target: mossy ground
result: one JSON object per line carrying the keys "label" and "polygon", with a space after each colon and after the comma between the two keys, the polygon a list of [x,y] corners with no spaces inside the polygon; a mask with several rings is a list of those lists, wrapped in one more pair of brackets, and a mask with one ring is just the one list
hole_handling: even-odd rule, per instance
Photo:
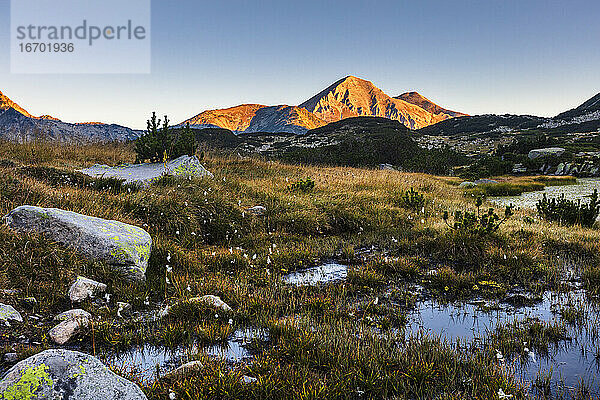
{"label": "mossy ground", "polygon": [[[102,218],[114,219],[145,228],[154,240],[145,284],[131,285],[105,265],[85,260],[75,253],[33,234],[16,233],[4,226],[0,226],[0,289],[20,289],[20,295],[3,294],[1,301],[15,306],[25,315],[25,324],[1,331],[4,353],[16,348],[21,358],[51,345],[47,336],[53,315],[71,308],[66,291],[78,274],[107,283],[112,297],[108,305],[101,299],[89,300],[81,306],[100,318],[74,344],[97,355],[145,342],[174,346],[192,342],[213,343],[225,341],[236,327],[253,326],[268,329],[271,338],[251,364],[232,366],[201,354],[205,368],[199,373],[180,381],[162,380],[143,388],[150,399],[167,398],[171,390],[180,398],[248,399],[253,398],[349,399],[356,398],[495,398],[500,388],[518,398],[526,397],[522,386],[499,367],[491,350],[472,347],[467,351],[439,339],[425,336],[404,340],[405,315],[415,303],[414,285],[422,285],[427,295],[442,301],[468,300],[475,297],[502,298],[517,287],[537,294],[549,289],[570,290],[562,282],[571,260],[577,259],[575,272],[592,292],[600,288],[599,230],[558,226],[533,218],[533,211],[519,210],[494,234],[482,237],[451,231],[442,220],[443,211],[474,209],[473,200],[448,179],[427,175],[363,169],[303,167],[262,160],[206,154],[203,162],[215,179],[165,179],[142,191],[118,189],[47,178],[62,170],[68,177],[75,169],[97,163],[116,164],[134,161],[133,150],[125,145],[71,147],[38,143],[21,145],[2,143],[0,149],[6,160],[0,163],[0,215],[24,204],[65,209]],[[290,287],[280,282],[283,274],[331,260],[351,265],[346,283],[313,287]],[[149,315],[164,305],[207,294],[218,295],[234,309],[227,314],[196,303],[182,303],[166,318],[153,322]],[[407,207],[401,196],[411,188],[425,195],[422,208]],[[138,318],[118,318],[116,301],[131,302]],[[316,185],[311,191],[290,191],[290,184],[311,177]],[[257,204],[266,207],[266,214],[258,217],[245,210]],[[21,300],[33,296],[38,303],[28,310]],[[253,385],[240,382],[243,374],[259,378]]]}

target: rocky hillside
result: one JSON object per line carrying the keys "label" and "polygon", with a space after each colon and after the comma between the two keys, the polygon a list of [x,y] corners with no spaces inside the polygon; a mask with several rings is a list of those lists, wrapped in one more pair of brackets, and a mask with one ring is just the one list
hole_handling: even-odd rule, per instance
{"label": "rocky hillside", "polygon": [[33,116],[20,106],[14,102],[0,91],[0,112],[5,111],[11,108],[18,112],[19,113],[27,117],[34,118]]}
{"label": "rocky hillside", "polygon": [[417,92],[407,92],[395,98],[420,107],[425,110],[435,115],[445,115],[449,118],[447,119],[467,115],[462,113],[445,109],[434,103],[430,100]]}
{"label": "rocky hillside", "polygon": [[201,129],[206,128],[214,128],[218,127],[230,130],[234,132],[242,132],[248,129],[257,111],[267,106],[256,104],[244,104],[235,107],[205,111],[181,123],[182,126],[188,123],[193,127]]}
{"label": "rocky hillside", "polygon": [[270,132],[304,133],[309,130],[346,118],[362,116],[385,118],[398,121],[410,129],[417,129],[464,114],[444,109],[414,91],[412,96],[401,95],[407,98],[392,98],[370,82],[353,76],[349,76],[336,82],[310,99],[297,106],[279,106],[267,107],[259,105],[243,105],[226,109],[206,111],[185,121],[181,125],[188,123],[195,128],[221,127],[237,133]]}
{"label": "rocky hillside", "polygon": [[18,141],[30,140],[34,138],[42,138],[50,140],[66,142],[66,141],[82,143],[91,142],[127,141],[137,138],[141,132],[125,127],[113,124],[91,123],[65,123],[54,117],[47,115],[35,117],[0,92],[0,138]]}

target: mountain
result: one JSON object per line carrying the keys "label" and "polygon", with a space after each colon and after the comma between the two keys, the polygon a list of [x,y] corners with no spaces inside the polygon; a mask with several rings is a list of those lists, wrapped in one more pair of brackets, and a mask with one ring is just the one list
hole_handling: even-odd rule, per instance
{"label": "mountain", "polygon": [[395,97],[395,98],[420,107],[425,110],[435,115],[441,114],[446,115],[450,118],[453,118],[467,115],[462,113],[445,109],[434,103],[432,101],[418,93],[419,92],[410,92],[404,93],[399,96]]}
{"label": "mountain", "polygon": [[3,111],[7,110],[11,108],[18,112],[19,113],[27,117],[33,118],[34,117],[30,114],[24,109],[10,99],[6,96],[0,91],[0,112]]}
{"label": "mountain", "polygon": [[[558,120],[570,120],[575,118],[579,118],[588,116],[591,114],[600,112],[600,93],[599,93],[576,108],[573,109],[560,114],[553,119]],[[598,116],[595,118],[598,119]]]}
{"label": "mountain", "polygon": [[420,134],[435,136],[466,136],[476,134],[504,134],[521,130],[535,129],[541,124],[548,122],[550,118],[545,118],[527,115],[513,115],[509,114],[503,115],[485,114],[487,115],[464,116],[451,119],[418,130]]}
{"label": "mountain", "polygon": [[230,130],[234,132],[243,132],[248,128],[257,111],[267,106],[256,104],[244,104],[235,107],[205,111],[183,122],[178,125],[185,126],[188,122],[192,128],[211,128],[218,127]]}
{"label": "mountain", "polygon": [[294,106],[281,105],[281,106],[264,107],[258,110],[244,133],[263,132],[284,132],[300,134],[305,133],[307,129],[313,129],[327,124],[327,123],[305,109]]}
{"label": "mountain", "polygon": [[349,76],[340,80],[298,106],[273,106],[269,107],[257,104],[249,104],[223,109],[205,111],[183,122],[179,126],[189,123],[193,128],[224,128],[237,133],[270,132],[304,133],[312,129],[347,118],[360,116],[381,117],[399,121],[410,129],[417,129],[464,114],[444,109],[414,91],[395,98],[389,96],[370,82],[353,76]]}
{"label": "mountain", "polygon": [[450,118],[447,114],[434,114],[418,106],[401,99],[395,99],[389,96],[370,82],[353,76],[349,76],[336,82],[299,106],[306,109],[327,122],[334,122],[348,117],[365,116],[381,117],[399,121],[410,129],[419,129]]}
{"label": "mountain", "polygon": [[121,126],[113,124],[104,124],[96,122],[80,123],[65,123],[54,117],[47,115],[35,117],[6,96],[0,92],[0,138],[19,141],[29,140],[35,138],[43,138],[58,141],[67,141],[83,143],[88,142],[128,141],[139,137],[140,132]]}

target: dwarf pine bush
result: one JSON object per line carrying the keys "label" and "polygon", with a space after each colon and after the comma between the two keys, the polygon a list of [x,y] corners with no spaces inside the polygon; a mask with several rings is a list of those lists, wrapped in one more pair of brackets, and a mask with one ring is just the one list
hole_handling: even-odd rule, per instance
{"label": "dwarf pine bush", "polygon": [[453,230],[459,233],[478,235],[482,236],[496,232],[499,228],[513,213],[511,206],[506,206],[503,219],[495,212],[494,208],[489,208],[487,212],[479,212],[483,201],[481,198],[476,198],[476,212],[468,211],[456,211],[454,215],[454,220],[453,224],[448,223],[449,215],[447,211],[443,213],[443,218],[447,225]]}
{"label": "dwarf pine bush", "polygon": [[154,111],[151,118],[147,122],[147,129],[146,133],[137,139],[135,145],[136,156],[137,162],[143,162],[147,160],[151,162],[164,162],[171,159],[177,158],[183,155],[194,155],[197,148],[194,135],[188,123],[184,129],[174,129],[169,126],[169,120],[166,115],[163,120],[157,118]]}
{"label": "dwarf pine bush", "polygon": [[600,203],[597,190],[594,190],[589,202],[583,204],[580,199],[576,201],[566,199],[564,195],[557,198],[550,199],[544,194],[543,199],[539,201],[536,205],[537,210],[540,216],[549,221],[554,221],[566,225],[579,225],[587,227],[591,227],[594,223],[600,213]]}

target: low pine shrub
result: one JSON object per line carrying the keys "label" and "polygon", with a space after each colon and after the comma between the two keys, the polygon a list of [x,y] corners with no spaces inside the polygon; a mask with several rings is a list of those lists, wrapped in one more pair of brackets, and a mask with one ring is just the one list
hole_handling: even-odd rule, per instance
{"label": "low pine shrub", "polygon": [[583,204],[581,200],[574,201],[566,199],[564,195],[557,198],[548,199],[546,195],[535,205],[540,216],[549,221],[553,221],[565,225],[580,225],[586,227],[591,227],[600,213],[600,203],[597,190],[595,190],[591,197],[589,202]]}

